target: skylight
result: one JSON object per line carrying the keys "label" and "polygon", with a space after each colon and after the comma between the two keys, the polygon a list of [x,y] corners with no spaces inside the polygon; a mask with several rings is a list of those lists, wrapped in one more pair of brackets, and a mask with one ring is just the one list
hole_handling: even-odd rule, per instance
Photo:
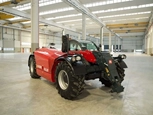
{"label": "skylight", "polygon": [[105,5],[119,3],[123,2],[134,1],[132,0],[109,0],[105,1],[98,2],[86,4],[83,6],[88,7],[92,7]]}
{"label": "skylight", "polygon": [[[83,5],[86,7],[94,7],[104,5],[117,3],[130,1],[134,1],[132,0],[108,0],[110,1],[97,2]],[[40,15],[52,14],[53,13],[62,12],[72,10],[74,10],[74,8],[70,7],[66,8],[65,8],[53,10],[50,11],[40,12]]]}
{"label": "skylight", "polygon": [[[81,21],[83,19],[78,19],[74,20],[69,20],[57,22],[57,23],[61,23],[72,22]],[[89,18],[86,18],[86,20],[89,20]]]}
{"label": "skylight", "polygon": [[103,19],[106,18],[119,17],[124,16],[128,16],[135,15],[144,14],[148,14],[152,12],[150,11],[146,11],[148,12],[144,12],[132,13],[124,14],[114,15],[106,16],[98,17]]}
{"label": "skylight", "polygon": [[[83,5],[86,7],[92,7],[104,5],[118,3],[123,2],[134,1],[132,0],[109,0],[101,2],[96,2]],[[39,2],[39,6],[44,6],[58,3],[62,2],[62,0],[40,0]],[[31,8],[31,3],[26,3],[28,4],[19,5],[15,7],[12,8],[22,11],[23,10],[27,10]],[[73,7],[68,7],[71,8]],[[73,8],[72,10],[74,10]]]}
{"label": "skylight", "polygon": [[54,17],[50,18],[46,18],[46,20],[51,20],[64,18],[73,17],[82,15],[80,12],[79,14],[75,14],[62,16]]}
{"label": "skylight", "polygon": [[0,3],[6,2],[11,0],[0,0]]}
{"label": "skylight", "polygon": [[[152,7],[153,5],[153,3],[149,4],[147,4],[136,6],[124,7],[113,9],[103,10],[91,12],[94,14],[102,13],[111,12],[119,11],[126,10],[135,9],[139,8],[143,8]],[[46,18],[48,20],[60,19],[70,17],[80,16],[82,14],[73,14],[71,15],[60,16],[56,17]],[[61,12],[63,10],[58,10],[58,12]],[[103,17],[98,17],[101,18]],[[70,9],[69,8],[69,10],[70,10]],[[72,10],[72,9],[71,8],[71,10]],[[68,10],[67,9],[67,11],[68,11]],[[54,12],[55,12],[55,11],[54,10]],[[56,12],[57,12],[57,11],[56,10]],[[48,13],[49,15],[49,12]],[[50,13],[51,13],[51,12],[50,11]],[[53,12],[52,11],[52,13],[53,13]],[[42,15],[43,15],[43,14],[42,13]],[[130,15],[130,14],[129,13],[129,15]],[[131,13],[131,15],[132,15],[132,14]]]}
{"label": "skylight", "polygon": [[[40,0],[39,2],[39,6],[44,6],[58,3],[62,2],[62,0]],[[31,9],[31,3],[26,3],[28,4],[19,5],[15,7],[13,7],[13,8],[21,11]]]}
{"label": "skylight", "polygon": [[56,13],[61,12],[73,10],[75,9],[71,7],[67,7],[69,8],[65,8],[53,10],[42,12],[39,13],[39,15],[43,15]]}
{"label": "skylight", "polygon": [[112,20],[107,20],[102,22],[115,22],[120,21],[133,20],[139,20],[144,19],[148,19],[150,17],[139,17],[141,18],[136,18],[124,19]]}
{"label": "skylight", "polygon": [[58,23],[63,23],[70,22],[81,21],[83,19],[78,19],[74,20],[70,20],[57,22]]}
{"label": "skylight", "polygon": [[[124,2],[132,1],[134,0],[106,0],[108,1],[96,2],[83,5],[86,7],[92,7],[104,5],[112,4]],[[39,6],[44,6],[58,3],[62,2],[62,0],[40,0],[39,2]],[[12,8],[16,9],[22,11],[22,10],[26,10],[31,9],[31,3],[26,3],[28,4],[19,5],[15,7]],[[2,2],[5,1],[9,1],[7,0],[1,0]]]}
{"label": "skylight", "polygon": [[136,9],[141,8],[152,7],[153,5],[153,3],[149,4],[147,4],[136,6],[122,7],[120,8],[110,9],[97,11],[91,12],[95,14],[101,13],[112,12],[125,10]]}

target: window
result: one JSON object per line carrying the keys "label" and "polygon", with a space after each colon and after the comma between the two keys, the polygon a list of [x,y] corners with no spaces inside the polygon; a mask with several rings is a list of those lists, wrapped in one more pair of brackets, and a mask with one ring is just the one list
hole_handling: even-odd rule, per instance
{"label": "window", "polygon": [[74,40],[71,40],[70,43],[70,51],[76,50],[74,51],[81,50],[81,45],[79,44],[80,43]]}
{"label": "window", "polygon": [[97,51],[97,47],[95,46],[96,45],[91,42],[81,42],[81,45],[82,49],[87,50],[93,51]]}

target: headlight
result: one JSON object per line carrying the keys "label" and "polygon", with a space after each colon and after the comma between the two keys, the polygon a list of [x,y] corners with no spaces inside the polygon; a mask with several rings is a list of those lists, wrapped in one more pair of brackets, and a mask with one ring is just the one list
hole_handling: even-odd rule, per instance
{"label": "headlight", "polygon": [[77,55],[73,55],[71,59],[73,61],[71,62],[80,61],[81,60],[81,56]]}
{"label": "headlight", "polygon": [[120,57],[123,59],[126,57],[123,55]]}
{"label": "headlight", "polygon": [[73,55],[71,60],[74,62],[76,61],[75,55],[74,57]]}
{"label": "headlight", "polygon": [[76,60],[79,61],[81,60],[81,56],[76,56]]}
{"label": "headlight", "polygon": [[122,59],[126,59],[126,55],[124,54],[122,55],[120,55]]}

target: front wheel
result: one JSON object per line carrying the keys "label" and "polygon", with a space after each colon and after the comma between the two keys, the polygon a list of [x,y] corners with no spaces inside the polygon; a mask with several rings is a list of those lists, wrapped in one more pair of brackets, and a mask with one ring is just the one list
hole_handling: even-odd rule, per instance
{"label": "front wheel", "polygon": [[36,65],[35,58],[34,57],[30,57],[30,58],[29,62],[30,61],[29,65],[29,69],[30,75],[31,77],[37,79],[35,78],[40,78],[40,77],[36,72]]}
{"label": "front wheel", "polygon": [[71,100],[72,99],[78,96],[84,88],[84,78],[86,77],[82,76],[79,76],[75,75],[73,71],[69,65],[68,66],[67,62],[60,62],[57,67],[56,70],[55,74],[56,82],[56,87],[58,91],[58,92],[63,98]]}
{"label": "front wheel", "polygon": [[118,73],[122,83],[122,81],[123,81],[125,76],[125,72],[124,68],[121,67],[119,63],[116,63],[116,68]]}

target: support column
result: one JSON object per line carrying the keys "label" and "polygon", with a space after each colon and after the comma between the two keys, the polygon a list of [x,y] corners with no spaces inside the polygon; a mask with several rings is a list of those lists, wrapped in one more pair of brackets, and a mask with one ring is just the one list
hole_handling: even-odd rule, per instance
{"label": "support column", "polygon": [[39,49],[39,0],[31,0],[31,52],[35,51],[38,47]]}
{"label": "support column", "polygon": [[147,43],[147,37],[145,35],[144,42],[144,51],[146,54],[146,51],[147,47],[146,49]]}
{"label": "support column", "polygon": [[101,49],[99,50],[104,51],[103,38],[103,27],[101,27],[100,30],[100,39]]}
{"label": "support column", "polygon": [[1,29],[1,43],[2,47],[1,52],[4,53],[4,36],[3,38],[4,33],[3,32],[4,28],[2,26]]}
{"label": "support column", "polygon": [[13,28],[13,42],[14,52],[14,54],[16,50],[15,43],[15,30]]}
{"label": "support column", "polygon": [[78,40],[80,40],[80,34],[78,34]]}
{"label": "support column", "polygon": [[120,49],[120,38],[118,38],[118,53]]}
{"label": "support column", "polygon": [[111,40],[111,32],[109,32],[109,51],[110,53],[112,49]]}
{"label": "support column", "polygon": [[1,32],[0,37],[0,44],[1,42],[0,46],[1,48],[0,53],[4,52],[3,51],[3,27],[0,27],[0,34]]}
{"label": "support column", "polygon": [[150,41],[151,45],[151,56],[153,56],[153,28],[152,26],[152,30],[151,34],[152,32],[151,37],[151,43]]}
{"label": "support column", "polygon": [[149,54],[149,47],[150,37],[147,37],[147,49],[146,47],[147,51],[147,54]]}
{"label": "support column", "polygon": [[23,31],[19,30],[18,29],[18,34],[20,42],[20,53],[24,53],[22,51],[22,43],[21,32]]}
{"label": "support column", "polygon": [[116,52],[116,35],[115,38],[115,48],[114,46],[115,50],[115,54]]}
{"label": "support column", "polygon": [[120,39],[121,43],[120,41],[121,49],[120,48],[121,52],[123,48],[124,50],[123,43],[123,39]]}
{"label": "support column", "polygon": [[65,35],[65,29],[62,30],[62,35]]}
{"label": "support column", "polygon": [[4,27],[0,27],[0,40],[2,40],[2,28]]}
{"label": "support column", "polygon": [[153,54],[152,51],[153,45],[152,41],[153,42],[152,38],[153,40],[153,31],[150,32],[150,36],[149,49],[149,55]]}
{"label": "support column", "polygon": [[83,12],[82,15],[82,39],[84,39],[85,41],[86,37],[86,16]]}

